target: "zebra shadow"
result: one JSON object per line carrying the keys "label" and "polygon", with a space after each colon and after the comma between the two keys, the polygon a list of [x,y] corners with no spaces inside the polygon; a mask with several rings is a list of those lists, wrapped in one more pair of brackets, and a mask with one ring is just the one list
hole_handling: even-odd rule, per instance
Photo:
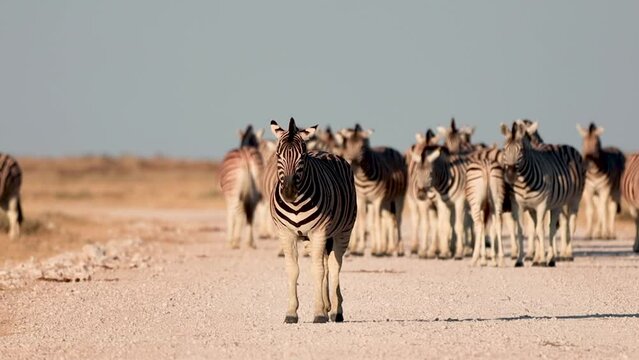
{"label": "zebra shadow", "polygon": [[574,257],[621,257],[634,258],[639,260],[639,254],[632,251],[632,249],[628,249],[628,247],[625,247],[625,250],[607,249],[603,248],[590,250],[589,249],[577,250],[573,251]]}
{"label": "zebra shadow", "polygon": [[449,323],[482,322],[499,322],[522,321],[555,320],[580,320],[584,319],[619,318],[635,318],[639,319],[639,313],[595,313],[593,314],[584,314],[564,315],[550,316],[542,315],[538,316],[524,315],[511,316],[507,317],[483,318],[450,318],[442,319],[438,318],[430,319],[385,319],[357,320],[349,320],[344,323],[440,323],[438,322]]}

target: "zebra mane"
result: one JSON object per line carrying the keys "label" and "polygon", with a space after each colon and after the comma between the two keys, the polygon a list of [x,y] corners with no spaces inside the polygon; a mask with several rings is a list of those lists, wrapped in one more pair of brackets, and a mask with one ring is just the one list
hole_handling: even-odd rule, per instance
{"label": "zebra mane", "polygon": [[588,129],[589,134],[591,134],[591,135],[597,130],[597,126],[593,123],[595,122],[591,122]]}
{"label": "zebra mane", "polygon": [[297,133],[298,130],[295,124],[295,122],[294,118],[291,117],[289,124],[288,135],[288,141],[293,142]]}
{"label": "zebra mane", "polygon": [[243,147],[247,146],[252,147],[258,147],[259,145],[257,138],[253,130],[253,126],[249,124],[244,132],[241,133],[241,137],[240,146]]}

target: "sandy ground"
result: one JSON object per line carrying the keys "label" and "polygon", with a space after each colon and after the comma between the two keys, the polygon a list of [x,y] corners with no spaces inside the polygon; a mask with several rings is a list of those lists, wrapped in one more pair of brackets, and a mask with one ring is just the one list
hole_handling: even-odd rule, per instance
{"label": "sandy ground", "polygon": [[[139,266],[95,267],[90,281],[66,282],[30,280],[19,286],[0,290],[0,358],[32,359],[37,358],[205,358],[304,359],[341,358],[383,359],[392,358],[639,358],[639,256],[630,252],[632,228],[627,223],[620,226],[620,241],[576,241],[576,261],[558,264],[558,268],[513,268],[510,260],[507,268],[473,268],[468,261],[421,260],[416,258],[346,258],[341,277],[346,323],[312,324],[310,259],[301,257],[299,325],[283,325],[286,303],[286,278],[282,258],[276,258],[276,241],[258,240],[258,250],[229,250],[225,244],[224,213],[207,194],[214,184],[191,178],[191,187],[178,195],[177,203],[168,197],[138,194],[135,199],[103,197],[89,190],[80,197],[55,196],[60,187],[74,188],[65,181],[50,189],[39,183],[44,180],[55,185],[48,174],[25,185],[29,216],[40,224],[14,244],[0,234],[4,263],[0,270],[10,268],[24,261],[36,262],[63,251],[82,252],[86,244],[122,239],[138,239],[142,245],[135,249],[150,258]],[[112,185],[110,180],[95,187],[101,191]],[[149,174],[119,181],[145,180]],[[164,187],[158,179],[157,189]]]}

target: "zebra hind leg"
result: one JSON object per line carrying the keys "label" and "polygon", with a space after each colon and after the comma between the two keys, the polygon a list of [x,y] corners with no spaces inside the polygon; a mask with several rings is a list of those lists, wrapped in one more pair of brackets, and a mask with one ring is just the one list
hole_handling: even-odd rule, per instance
{"label": "zebra hind leg", "polygon": [[634,252],[639,253],[639,213],[638,209],[632,206],[630,206],[630,212],[632,217],[634,218],[636,230],[635,241],[633,246],[633,250]]}

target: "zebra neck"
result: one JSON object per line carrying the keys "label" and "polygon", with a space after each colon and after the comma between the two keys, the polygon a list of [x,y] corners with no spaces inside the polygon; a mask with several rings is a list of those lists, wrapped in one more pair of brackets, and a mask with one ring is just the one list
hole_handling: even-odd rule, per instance
{"label": "zebra neck", "polygon": [[358,167],[357,172],[358,177],[368,179],[377,179],[378,175],[377,163],[375,155],[371,149],[366,149],[362,157],[362,160]]}
{"label": "zebra neck", "polygon": [[447,194],[452,185],[453,179],[451,172],[451,167],[449,163],[444,161],[439,161],[434,164],[433,173],[432,172],[433,187],[441,194]]}

